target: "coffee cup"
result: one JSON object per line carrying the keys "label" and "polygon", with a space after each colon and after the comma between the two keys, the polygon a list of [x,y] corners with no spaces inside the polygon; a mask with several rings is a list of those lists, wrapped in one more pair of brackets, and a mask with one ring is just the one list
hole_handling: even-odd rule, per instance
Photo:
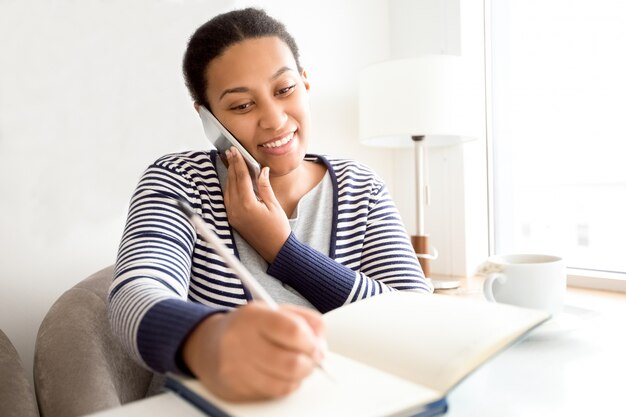
{"label": "coffee cup", "polygon": [[563,259],[557,256],[537,254],[510,254],[492,256],[480,267],[479,272],[486,276],[483,286],[483,292],[486,299],[491,301],[547,311],[552,314],[560,313],[563,305],[566,288],[566,271]]}

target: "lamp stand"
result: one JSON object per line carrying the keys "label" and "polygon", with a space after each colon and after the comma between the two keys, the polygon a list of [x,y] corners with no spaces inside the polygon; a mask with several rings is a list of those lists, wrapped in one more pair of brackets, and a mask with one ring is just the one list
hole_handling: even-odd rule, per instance
{"label": "lamp stand", "polygon": [[[415,252],[416,252],[416,255],[427,254],[429,249],[429,241],[428,236],[424,235],[419,235],[417,236],[411,236],[411,242]],[[430,277],[430,258],[418,257],[419,262],[425,277]]]}
{"label": "lamp stand", "polygon": [[411,236],[411,241],[419,261],[425,277],[430,276],[430,262],[428,237],[425,233],[424,228],[424,207],[426,199],[424,181],[424,163],[425,159],[424,154],[424,136],[411,136],[415,146],[415,168],[416,190],[416,236]]}

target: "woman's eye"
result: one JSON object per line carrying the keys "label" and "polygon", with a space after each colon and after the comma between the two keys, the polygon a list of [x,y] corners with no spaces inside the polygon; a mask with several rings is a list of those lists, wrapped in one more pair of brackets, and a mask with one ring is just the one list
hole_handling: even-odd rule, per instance
{"label": "woman's eye", "polygon": [[280,96],[289,94],[290,93],[295,89],[296,85],[294,84],[287,87],[277,90],[276,95]]}
{"label": "woman's eye", "polygon": [[254,104],[251,102],[248,102],[244,103],[236,105],[230,107],[231,110],[236,111],[242,112],[247,110]]}

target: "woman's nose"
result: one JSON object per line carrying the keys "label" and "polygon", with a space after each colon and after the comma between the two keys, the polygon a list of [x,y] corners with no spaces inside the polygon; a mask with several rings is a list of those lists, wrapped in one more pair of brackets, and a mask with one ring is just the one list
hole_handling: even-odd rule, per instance
{"label": "woman's nose", "polygon": [[261,128],[266,129],[279,130],[286,122],[288,117],[282,105],[279,103],[272,101],[264,104],[260,117],[259,124]]}

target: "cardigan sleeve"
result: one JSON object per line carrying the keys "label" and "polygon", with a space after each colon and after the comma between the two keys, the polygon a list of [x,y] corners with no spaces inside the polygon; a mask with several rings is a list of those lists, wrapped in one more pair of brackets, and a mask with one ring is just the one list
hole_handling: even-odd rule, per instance
{"label": "cardigan sleeve", "polygon": [[196,238],[194,228],[177,206],[176,199],[183,199],[199,211],[198,195],[184,171],[163,164],[155,163],[148,168],[142,177],[131,200],[127,221],[119,248],[114,278],[109,290],[108,314],[114,334],[119,338],[126,349],[139,363],[157,372],[191,373],[180,359],[180,349],[186,338],[199,322],[218,310],[205,305],[187,301],[193,250]]}
{"label": "cardigan sleeve", "polygon": [[382,182],[377,179],[375,187],[370,188],[367,198],[354,198],[339,203],[339,216],[342,220],[337,229],[337,253],[334,259],[319,252],[300,242],[293,233],[289,237],[268,269],[268,273],[293,288],[305,297],[322,313],[349,303],[388,291],[406,290],[432,293],[431,288],[426,281],[396,207]]}

